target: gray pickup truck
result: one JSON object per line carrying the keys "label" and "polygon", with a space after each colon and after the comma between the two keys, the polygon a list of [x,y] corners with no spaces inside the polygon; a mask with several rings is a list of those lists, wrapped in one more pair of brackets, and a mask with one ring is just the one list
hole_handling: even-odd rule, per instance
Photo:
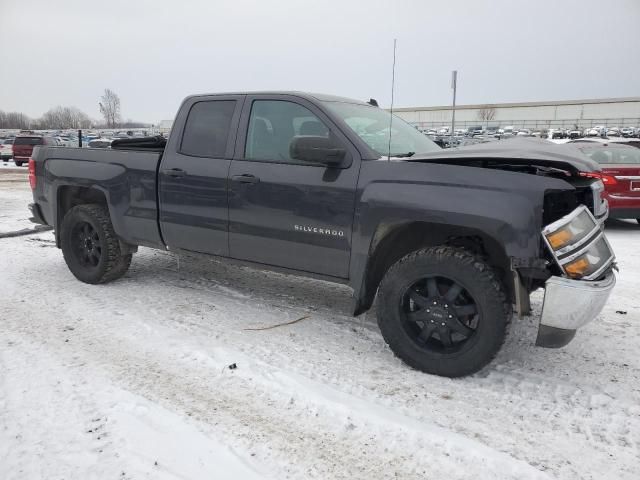
{"label": "gray pickup truck", "polygon": [[379,328],[393,352],[410,366],[434,374],[453,377],[474,373],[489,363],[503,345],[514,307],[521,316],[530,313],[529,294],[540,287],[546,289],[536,344],[560,348],[572,339],[577,329],[598,316],[615,283],[615,258],[600,225],[608,213],[598,166],[575,150],[538,140],[512,140],[445,151],[408,124],[375,106],[343,98],[292,92],[191,95],[181,105],[168,140],[158,137],[115,141],[109,151],[37,146],[28,167],[34,202],[31,206],[33,221],[51,225],[70,271],[81,281],[97,285],[125,275],[138,246],[215,255],[246,264],[348,284],[353,290],[353,315],[367,311],[376,299]]}

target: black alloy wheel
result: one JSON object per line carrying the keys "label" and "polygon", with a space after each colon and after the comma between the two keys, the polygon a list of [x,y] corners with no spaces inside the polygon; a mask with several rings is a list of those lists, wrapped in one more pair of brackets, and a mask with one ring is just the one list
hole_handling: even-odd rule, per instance
{"label": "black alloy wheel", "polygon": [[89,222],[80,222],[73,226],[72,237],[74,252],[79,263],[86,268],[95,267],[99,265],[102,254],[102,249],[100,243],[100,239],[97,231]]}
{"label": "black alloy wheel", "polygon": [[457,351],[476,334],[480,316],[477,304],[466,289],[458,282],[442,276],[428,276],[410,285],[402,297],[400,306],[404,320],[403,325],[407,334],[419,347],[439,353]]}

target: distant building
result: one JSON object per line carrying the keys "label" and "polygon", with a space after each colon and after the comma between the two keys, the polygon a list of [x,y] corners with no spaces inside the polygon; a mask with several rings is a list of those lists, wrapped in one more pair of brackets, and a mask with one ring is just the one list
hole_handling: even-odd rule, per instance
{"label": "distant building", "polygon": [[158,125],[158,129],[159,133],[164,134],[168,134],[172,127],[173,120],[161,120]]}
{"label": "distant building", "polygon": [[[640,127],[640,97],[621,98],[512,103],[463,105],[456,105],[456,127],[463,128],[476,125],[491,126],[503,126],[512,125],[517,128],[529,128],[572,127],[577,124],[581,128],[599,125]],[[394,113],[405,120],[421,129],[446,126],[451,124],[451,105],[447,106],[394,108]]]}

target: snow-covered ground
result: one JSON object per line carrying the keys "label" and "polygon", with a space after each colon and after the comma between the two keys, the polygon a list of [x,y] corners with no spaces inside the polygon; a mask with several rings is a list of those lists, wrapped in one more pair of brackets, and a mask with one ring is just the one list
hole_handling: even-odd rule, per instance
{"label": "snow-covered ground", "polygon": [[[497,359],[479,374],[455,381],[414,372],[394,357],[379,335],[373,311],[358,319],[348,316],[350,292],[346,287],[228,265],[209,259],[182,257],[141,247],[124,279],[97,287],[80,283],[68,271],[50,232],[0,240],[0,478],[4,480],[140,478],[163,479],[341,478],[564,479],[640,479],[640,226],[620,221],[607,229],[621,267],[618,286],[600,318],[580,331],[572,343],[557,351],[533,347],[542,294],[534,295],[534,316],[514,322],[510,337]],[[0,172],[0,232],[28,227],[26,205],[32,197],[25,181],[6,181],[9,174]],[[310,317],[289,326],[257,331],[248,329],[294,320],[306,315]]]}

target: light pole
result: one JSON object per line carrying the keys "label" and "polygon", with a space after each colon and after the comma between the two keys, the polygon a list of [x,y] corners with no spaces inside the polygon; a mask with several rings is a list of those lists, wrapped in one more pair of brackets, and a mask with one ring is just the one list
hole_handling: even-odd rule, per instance
{"label": "light pole", "polygon": [[455,113],[456,101],[457,79],[457,70],[453,70],[452,73],[451,87],[453,91],[452,114],[451,132],[450,141],[450,147],[453,143],[453,139],[455,128]]}

